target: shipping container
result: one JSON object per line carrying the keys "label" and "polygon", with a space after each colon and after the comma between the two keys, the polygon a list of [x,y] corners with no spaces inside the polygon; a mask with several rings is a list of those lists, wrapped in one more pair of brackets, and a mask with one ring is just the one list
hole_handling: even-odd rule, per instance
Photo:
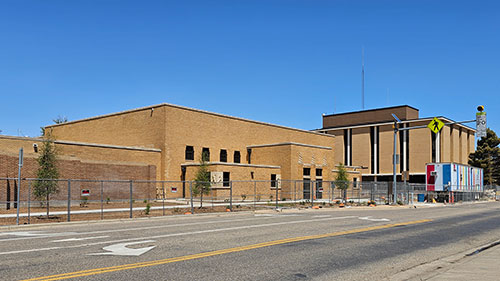
{"label": "shipping container", "polygon": [[454,163],[430,163],[426,165],[426,187],[427,191],[445,191],[468,192],[479,192],[483,191],[483,169],[466,165]]}

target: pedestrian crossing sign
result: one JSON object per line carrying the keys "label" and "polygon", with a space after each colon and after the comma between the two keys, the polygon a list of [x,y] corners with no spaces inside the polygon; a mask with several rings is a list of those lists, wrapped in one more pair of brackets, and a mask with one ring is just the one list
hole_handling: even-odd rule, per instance
{"label": "pedestrian crossing sign", "polygon": [[427,126],[432,132],[437,133],[441,130],[444,125],[444,123],[440,120],[438,118],[434,117],[432,121]]}

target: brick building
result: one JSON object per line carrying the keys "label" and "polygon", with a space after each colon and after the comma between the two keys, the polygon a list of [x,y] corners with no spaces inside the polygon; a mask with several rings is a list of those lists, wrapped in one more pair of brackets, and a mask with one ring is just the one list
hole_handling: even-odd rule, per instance
{"label": "brick building", "polygon": [[[290,180],[323,181],[332,180],[336,169],[334,159],[334,136],[250,120],[168,104],[161,104],[153,106],[136,109],[59,124],[45,127],[60,142],[92,143],[101,145],[153,149],[159,151],[159,158],[152,159],[156,168],[156,179],[164,181],[188,181],[193,179],[204,151],[209,155],[208,163],[213,181],[218,182],[214,188],[220,190],[228,189],[228,181],[253,181]],[[128,162],[144,163],[145,159],[140,159],[133,155],[129,155]],[[291,189],[291,184],[281,184],[278,188]],[[187,186],[182,186],[182,196],[186,196]],[[268,191],[277,188],[268,183]],[[234,192],[246,193],[242,187]],[[304,189],[310,189],[311,185],[306,185]],[[304,191],[304,196],[308,195],[310,191]]]}
{"label": "brick building", "polygon": [[[393,169],[392,162],[394,135],[393,125],[394,119],[391,114],[398,116],[402,125],[407,128],[428,125],[433,118],[420,118],[418,109],[405,105],[400,106],[328,115],[323,115],[323,127],[315,131],[335,135],[335,163],[340,162],[352,167],[361,167],[363,181],[392,181]],[[425,183],[425,163],[444,162],[451,162],[463,164],[467,164],[469,154],[475,150],[475,130],[462,124],[449,124],[455,122],[448,118],[441,116],[438,119],[446,124],[437,135],[426,127],[399,132],[397,144],[397,152],[400,156],[400,161],[396,168],[398,181],[401,181],[401,175],[406,171],[409,175],[409,182]]]}

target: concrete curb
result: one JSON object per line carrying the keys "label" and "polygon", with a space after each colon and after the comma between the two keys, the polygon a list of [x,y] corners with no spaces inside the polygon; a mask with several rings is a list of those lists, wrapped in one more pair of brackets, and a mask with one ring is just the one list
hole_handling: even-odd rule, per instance
{"label": "concrete curb", "polygon": [[488,248],[495,244],[500,243],[500,241],[494,241],[487,244],[461,252],[457,254],[435,260],[428,263],[418,265],[414,267],[408,269],[386,278],[383,280],[392,281],[421,281],[430,279],[450,270],[456,265],[462,262],[466,262],[477,257],[476,255],[471,255],[471,254],[484,248]]}

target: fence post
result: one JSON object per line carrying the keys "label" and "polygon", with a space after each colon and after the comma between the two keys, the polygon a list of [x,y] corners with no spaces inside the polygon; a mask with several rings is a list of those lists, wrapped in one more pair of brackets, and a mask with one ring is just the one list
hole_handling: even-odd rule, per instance
{"label": "fence post", "polygon": [[254,181],[254,196],[253,198],[254,202],[253,206],[254,204],[254,212],[256,209],[256,195],[257,197],[256,192],[256,181]]}
{"label": "fence post", "polygon": [[30,224],[30,205],[31,195],[30,197],[31,193],[31,180],[28,180],[28,187],[29,185],[28,190],[28,224]]}
{"label": "fence post", "polygon": [[162,198],[163,198],[162,202],[163,216],[165,216],[165,190],[164,183],[162,180]]}
{"label": "fence post", "polygon": [[100,195],[101,203],[101,220],[103,220],[103,181],[101,181]]}
{"label": "fence post", "polygon": [[296,203],[297,198],[296,193],[296,180],[294,180],[294,202]]}
{"label": "fence post", "polygon": [[193,196],[192,189],[192,181],[189,182],[190,197],[191,213],[194,214]]}
{"label": "fence post", "polygon": [[129,197],[130,201],[130,212],[129,217],[132,218],[133,216],[133,201],[132,203],[133,197],[133,182],[134,181],[130,180],[130,199]]}
{"label": "fence post", "polygon": [[315,183],[314,181],[310,181],[310,191],[311,207],[315,206],[314,205],[315,189]]}
{"label": "fence post", "polygon": [[233,210],[233,197],[232,193],[233,193],[232,185],[232,181],[229,182],[230,186],[230,209],[232,213]]}
{"label": "fence post", "polygon": [[278,184],[276,180],[275,183],[276,197],[275,201],[276,209],[278,209],[278,195],[279,197]]}
{"label": "fence post", "polygon": [[72,180],[68,179],[68,186],[67,190],[68,194],[67,205],[67,219],[68,223],[70,221],[71,211],[71,181]]}

